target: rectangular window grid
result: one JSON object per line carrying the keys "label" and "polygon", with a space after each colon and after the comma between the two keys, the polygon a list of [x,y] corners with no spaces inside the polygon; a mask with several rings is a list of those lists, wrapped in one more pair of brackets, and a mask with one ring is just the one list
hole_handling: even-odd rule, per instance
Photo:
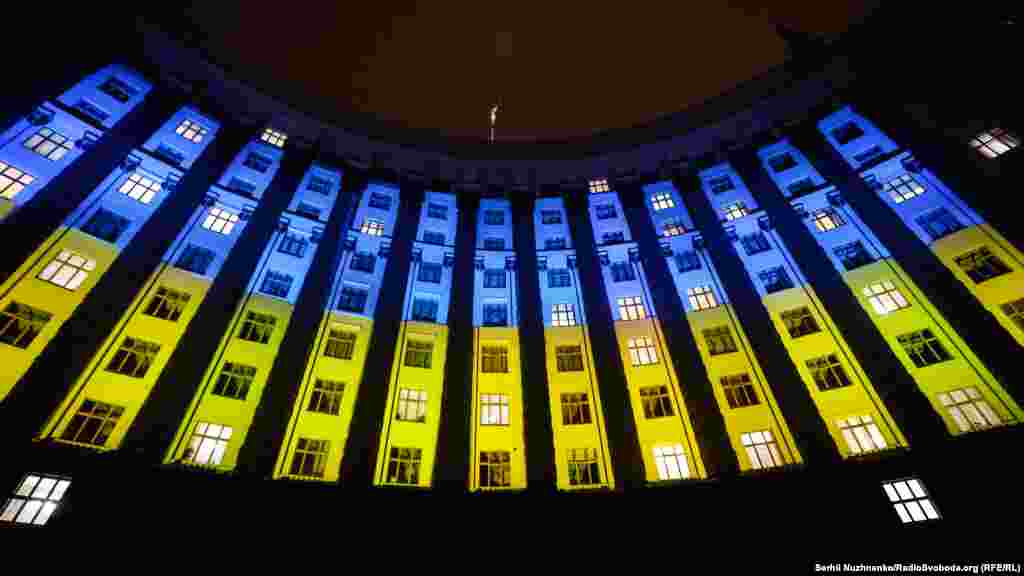
{"label": "rectangular window grid", "polygon": [[102,447],[114,429],[123,412],[123,407],[85,399],[61,436],[61,440],[68,442]]}
{"label": "rectangular window grid", "polygon": [[506,288],[506,272],[502,269],[486,269],[484,272],[484,288]]}
{"label": "rectangular window grid", "polygon": [[148,370],[160,349],[160,344],[126,336],[105,369],[108,371],[136,378],[143,378]]}
{"label": "rectangular window grid", "polygon": [[324,476],[326,460],[329,449],[329,440],[298,438],[289,475],[293,477],[318,479]]}
{"label": "rectangular window grid", "polygon": [[149,204],[161,187],[160,182],[136,172],[131,174],[119,188],[119,192],[144,204]]}
{"label": "rectangular window grid", "polygon": [[73,148],[74,144],[72,140],[48,127],[43,127],[23,142],[24,147],[52,161],[59,161]]}
{"label": "rectangular window grid", "polygon": [[610,188],[607,179],[597,179],[589,181],[589,189],[591,193],[598,193],[609,192]]}
{"label": "rectangular window grid", "polygon": [[178,268],[200,275],[204,275],[214,259],[215,254],[212,250],[193,244],[188,244],[175,265]]}
{"label": "rectangular window grid", "polygon": [[628,349],[632,365],[635,366],[649,365],[658,363],[658,359],[654,343],[651,337],[644,336],[633,338],[628,339]]}
{"label": "rectangular window grid", "polygon": [[766,293],[770,294],[794,287],[785,267],[779,266],[760,272],[759,277],[764,286]]}
{"label": "rectangular window grid", "polygon": [[620,231],[605,233],[602,236],[602,243],[606,244],[620,242],[624,242],[624,233]]}
{"label": "rectangular window grid", "polygon": [[701,269],[702,267],[700,259],[696,252],[692,250],[684,250],[675,254],[675,258],[678,269],[680,273]]}
{"label": "rectangular window grid", "polygon": [[508,362],[508,348],[504,346],[485,346],[481,346],[481,371],[485,373],[506,373],[509,371]]}
{"label": "rectangular window grid", "polygon": [[673,219],[664,223],[662,227],[662,236],[667,237],[671,237],[680,235],[686,233],[686,228],[679,219]]}
{"label": "rectangular window grid", "polygon": [[557,370],[560,372],[583,371],[583,364],[582,347],[575,345],[568,345],[566,346],[556,346],[556,352]]}
{"label": "rectangular window grid", "polygon": [[275,317],[271,315],[257,313],[252,311],[247,311],[246,316],[239,331],[238,336],[241,339],[257,343],[264,344],[268,343],[275,327],[276,321]]}
{"label": "rectangular window grid", "polygon": [[285,133],[268,128],[266,128],[261,136],[261,140],[271,145],[282,149],[287,139],[287,135]]}
{"label": "rectangular window grid", "polygon": [[183,461],[202,466],[215,466],[220,465],[222,461],[233,432],[232,427],[211,423],[199,422],[196,426]]}
{"label": "rectangular window grid", "polygon": [[1015,135],[1000,128],[994,128],[981,133],[970,141],[970,146],[981,154],[987,158],[995,158],[1010,150],[1020,146],[1020,141]]}
{"label": "rectangular window grid", "polygon": [[207,128],[194,121],[189,119],[184,119],[178,126],[175,131],[175,133],[192,142],[197,143],[201,142],[208,132]]}
{"label": "rectangular window grid", "polygon": [[552,308],[552,326],[574,326],[577,324],[574,306],[573,304],[560,303],[562,304],[554,304]]}
{"label": "rectangular window grid", "polygon": [[46,524],[59,506],[71,482],[68,478],[37,474],[27,474],[19,484],[13,495],[6,502],[0,514],[0,523],[10,523],[34,525],[41,526]]}
{"label": "rectangular window grid", "polygon": [[509,396],[502,394],[481,394],[480,405],[481,425],[505,426],[509,425]]}
{"label": "rectangular window grid", "polygon": [[700,286],[687,289],[688,300],[692,309],[695,311],[710,309],[719,306],[710,286]]}
{"label": "rectangular window grid", "polygon": [[427,402],[427,392],[423,390],[403,389],[399,389],[399,398],[396,418],[401,421],[416,422],[421,423],[425,422]]}
{"label": "rectangular window grid", "polygon": [[339,309],[351,312],[363,313],[368,295],[368,289],[350,286],[344,286],[339,297],[338,306]]}
{"label": "rectangular window grid", "polygon": [[349,268],[352,270],[368,273],[373,273],[375,268],[376,256],[369,252],[355,252],[351,258]]}
{"label": "rectangular window grid", "polygon": [[657,212],[666,209],[672,208],[675,206],[674,201],[670,193],[666,192],[660,192],[662,193],[657,193],[651,196],[651,202],[653,209]]}
{"label": "rectangular window grid", "polygon": [[162,286],[157,288],[156,294],[150,300],[143,312],[146,315],[175,322],[179,319],[184,308],[190,300],[190,295],[184,292],[175,290]]}
{"label": "rectangular window grid", "polygon": [[100,208],[80,227],[81,231],[98,239],[113,243],[125,232],[131,222],[129,219],[104,208]]}
{"label": "rectangular window grid", "polygon": [[938,339],[928,328],[913,332],[900,335],[896,338],[916,367],[920,368],[950,360],[951,356]]}
{"label": "rectangular window grid", "polygon": [[747,255],[752,255],[771,250],[771,245],[763,233],[759,232],[741,237],[741,242]]}
{"label": "rectangular window grid", "polygon": [[713,356],[723,354],[732,353],[738,350],[735,342],[731,334],[729,327],[725,325],[703,330],[703,335],[707,343],[709,350],[709,354]]}
{"label": "rectangular window grid", "polygon": [[363,223],[360,230],[363,233],[372,236],[382,236],[384,232],[383,222],[372,218],[366,218]]}
{"label": "rectangular window grid", "polygon": [[607,203],[605,204],[599,204],[595,206],[596,219],[601,220],[614,218],[618,215],[614,204]]}
{"label": "rectangular window grid", "polygon": [[951,213],[945,208],[939,208],[918,216],[915,220],[934,241],[954,233],[964,228],[964,225]]}
{"label": "rectangular window grid", "polygon": [[442,270],[442,265],[438,263],[422,262],[419,268],[417,279],[422,282],[438,284],[441,282]]}
{"label": "rectangular window grid", "polygon": [[244,401],[247,397],[250,387],[258,370],[254,367],[237,363],[225,362],[212,391],[213,395],[240,400]]}
{"label": "rectangular window grid", "polygon": [[4,162],[0,161],[0,198],[12,199],[26,187],[32,184],[36,178],[19,169]]}
{"label": "rectangular window grid", "polygon": [[570,449],[568,452],[568,473],[570,485],[575,486],[596,485],[601,483],[600,471],[597,450],[593,448],[583,448],[581,449]]}
{"label": "rectangular window grid", "polygon": [[672,446],[662,446],[654,447],[653,452],[658,473],[659,480],[676,480],[689,478],[690,474],[686,454],[681,444],[676,444]]}
{"label": "rectangular window grid", "polygon": [[906,524],[940,519],[940,516],[923,485],[917,478],[882,483],[883,489],[896,511],[902,523]]}
{"label": "rectangular window grid", "polygon": [[741,442],[754,469],[762,469],[774,467],[783,465],[783,461],[779,452],[776,441],[771,431],[765,430],[742,434],[741,438]]}
{"label": "rectangular window grid", "polygon": [[436,322],[439,303],[437,299],[430,297],[417,297],[413,299],[412,316],[412,320],[426,322]]}
{"label": "rectangular window grid", "polygon": [[561,394],[561,401],[562,421],[563,425],[572,425],[591,424],[592,420],[590,412],[588,397],[586,393],[571,393],[569,394]]}
{"label": "rectangular window grid", "polygon": [[307,409],[308,411],[331,415],[338,415],[340,412],[340,408],[345,386],[343,382],[323,379],[317,379],[314,384]]}
{"label": "rectangular window grid", "polygon": [[568,269],[549,269],[548,274],[549,288],[564,287],[569,287],[571,284],[571,276]]}
{"label": "rectangular window grid", "polygon": [[88,272],[95,270],[96,262],[73,252],[64,250],[39,274],[38,278],[70,290],[74,290],[78,288],[87,276]]}
{"label": "rectangular window grid", "polygon": [[433,342],[414,340],[408,340],[406,344],[406,350],[404,364],[410,367],[430,368],[433,348]]}
{"label": "rectangular window grid", "polygon": [[511,472],[510,453],[506,451],[494,451],[490,452],[481,452],[480,457],[479,476],[481,488],[502,488],[511,486]]}
{"label": "rectangular window grid", "polygon": [[793,310],[785,311],[780,314],[788,332],[792,338],[798,338],[813,333],[820,332],[820,328],[808,307],[802,307]]}
{"label": "rectangular window grid", "polygon": [[938,399],[962,432],[970,432],[995,427],[1002,424],[1001,420],[988,403],[974,387],[968,387],[938,394]]}
{"label": "rectangular window grid", "polygon": [[729,221],[735,220],[745,216],[749,213],[743,202],[734,202],[723,207],[723,212],[726,220]]}
{"label": "rectangular window grid", "polygon": [[1024,330],[1024,298],[1001,304],[1001,310],[1019,329]]}
{"label": "rectangular window grid", "polygon": [[748,374],[743,373],[721,377],[720,382],[730,408],[734,409],[756,405],[760,403],[753,384]]}
{"label": "rectangular window grid", "polygon": [[850,386],[851,383],[835,353],[822,356],[806,360],[806,365],[811,374],[816,385],[821,391],[825,391]]}
{"label": "rectangular window grid", "polygon": [[208,212],[207,216],[202,223],[202,228],[226,235],[230,234],[236,224],[240,219],[238,214],[219,207],[211,207]]}
{"label": "rectangular window grid", "polygon": [[260,290],[263,293],[282,298],[287,298],[289,292],[293,281],[293,277],[289,275],[277,272],[272,270],[268,270]]}
{"label": "rectangular window grid", "polygon": [[413,485],[418,484],[422,453],[419,448],[406,448],[392,447],[389,454],[389,460],[387,476],[387,482],[392,484]]}
{"label": "rectangular window grid", "polygon": [[622,261],[620,262],[613,262],[610,267],[613,282],[619,283],[617,282],[631,281],[636,279],[635,272],[630,262],[626,261]]}
{"label": "rectangular window grid", "polygon": [[898,204],[921,195],[925,193],[926,189],[909,174],[904,174],[889,180],[886,184],[886,189],[893,202]]}
{"label": "rectangular window grid", "polygon": [[391,195],[377,192],[372,192],[368,202],[369,207],[384,210],[390,210],[392,201]]}
{"label": "rectangular window grid", "polygon": [[833,250],[836,256],[842,263],[844,267],[847,271],[853,270],[874,262],[874,259],[860,241],[855,241],[835,247]]}
{"label": "rectangular window grid", "polygon": [[346,360],[352,359],[356,340],[356,333],[348,330],[331,328],[328,333],[324,350],[324,356]]}
{"label": "rectangular window grid", "polygon": [[631,296],[627,297],[622,297],[617,299],[619,314],[621,320],[637,320],[646,318],[646,312],[644,304],[640,296]]}
{"label": "rectangular window grid", "polygon": [[431,244],[440,245],[444,245],[446,240],[445,235],[441,233],[437,232],[429,231],[424,231],[423,236],[423,242]]}
{"label": "rectangular window grid", "polygon": [[986,247],[982,247],[953,258],[956,263],[974,282],[979,284],[1012,271],[1009,267]]}
{"label": "rectangular window grid", "polygon": [[508,309],[507,304],[503,303],[483,303],[483,326],[504,326],[508,325]]}
{"label": "rectangular window grid", "polygon": [[826,232],[837,229],[845,224],[844,220],[836,211],[829,209],[820,209],[812,213],[812,218],[816,227],[819,232]]}
{"label": "rectangular window grid", "polygon": [[891,281],[886,280],[881,282],[872,284],[863,288],[862,293],[867,297],[875,312],[880,315],[884,315],[897,310],[910,307],[910,304],[898,289],[894,285]]}
{"label": "rectangular window grid", "polygon": [[838,426],[852,454],[856,455],[883,450],[887,448],[887,444],[878,427],[871,416],[852,416],[838,420]]}
{"label": "rectangular window grid", "polygon": [[674,415],[673,409],[668,386],[658,386],[644,387],[639,389],[640,396],[645,418],[650,419],[669,417]]}
{"label": "rectangular window grid", "polygon": [[307,188],[322,195],[329,195],[333,183],[329,179],[316,176],[311,176],[307,184]]}
{"label": "rectangular window grid", "polygon": [[51,318],[52,314],[17,302],[9,302],[5,309],[0,314],[0,342],[12,346],[20,348],[27,348]]}
{"label": "rectangular window grid", "polygon": [[278,250],[279,252],[299,258],[303,257],[308,246],[309,242],[305,236],[289,232],[282,235]]}

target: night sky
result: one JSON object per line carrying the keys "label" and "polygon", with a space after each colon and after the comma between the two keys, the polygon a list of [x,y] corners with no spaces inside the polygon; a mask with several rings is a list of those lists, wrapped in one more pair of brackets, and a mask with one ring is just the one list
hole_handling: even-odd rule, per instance
{"label": "night sky", "polygon": [[232,76],[319,117],[330,117],[319,110],[366,114],[385,125],[438,131],[454,140],[486,140],[490,106],[500,98],[497,139],[507,141],[579,139],[600,130],[630,127],[701,103],[784,61],[785,45],[774,29],[777,22],[810,33],[839,33],[869,12],[865,2],[776,0],[765,13],[753,2],[512,2],[413,1],[341,2],[240,2],[222,0],[198,2],[179,15],[192,22],[194,39]]}

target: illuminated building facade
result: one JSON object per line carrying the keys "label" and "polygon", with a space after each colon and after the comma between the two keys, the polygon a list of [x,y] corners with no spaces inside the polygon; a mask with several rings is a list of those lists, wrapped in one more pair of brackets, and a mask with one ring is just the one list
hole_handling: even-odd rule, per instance
{"label": "illuminated building facade", "polygon": [[1013,115],[960,129],[960,140],[935,142],[918,117],[902,119],[851,78],[863,61],[835,55],[814,74],[781,68],[737,92],[730,104],[663,123],[666,136],[613,146],[601,139],[539,159],[526,148],[494,148],[496,157],[389,144],[309,117],[210,74],[197,57],[154,32],[140,61],[83,69],[65,91],[39,95],[32,108],[5,114],[0,149],[0,226],[12,239],[0,280],[0,419],[8,461],[0,478],[0,524],[85,526],[118,491],[137,484],[158,487],[166,497],[114,508],[132,518],[181,518],[214,505],[244,511],[256,499],[302,503],[304,516],[347,497],[454,491],[493,502],[537,492],[585,500],[581,493],[671,495],[695,518],[735,517],[756,500],[759,515],[803,522],[827,508],[855,528],[985,521],[1012,480],[960,464],[1002,458],[1019,446],[1022,388],[1015,360],[1024,341],[1023,237],[986,190],[1020,188],[1020,125]]}

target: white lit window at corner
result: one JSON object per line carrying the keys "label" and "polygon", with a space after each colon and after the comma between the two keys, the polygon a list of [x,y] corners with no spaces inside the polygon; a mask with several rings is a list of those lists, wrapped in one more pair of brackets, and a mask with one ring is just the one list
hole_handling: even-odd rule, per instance
{"label": "white lit window at corner", "polygon": [[654,447],[653,451],[658,472],[658,476],[660,480],[666,480],[685,479],[690,477],[685,451],[680,443],[673,446],[666,446]]}
{"label": "white lit window at corner", "polygon": [[26,187],[34,181],[34,177],[15,167],[0,161],[0,198],[5,198],[10,199],[14,197]]}
{"label": "white lit window at corner", "polygon": [[160,189],[160,183],[150,178],[143,176],[138,173],[132,173],[119,188],[120,192],[144,204],[150,203],[154,196]]}
{"label": "white lit window at corner", "polygon": [[208,132],[208,129],[196,122],[189,119],[184,119],[178,126],[175,131],[175,133],[194,143],[200,143]]}
{"label": "white lit window at corner", "polygon": [[383,222],[370,218],[366,218],[363,223],[360,230],[362,233],[373,236],[382,236],[384,229]]}
{"label": "white lit window at corner", "polygon": [[923,485],[917,478],[911,478],[903,480],[882,483],[883,488],[903,524],[940,519],[940,516]]}
{"label": "white lit window at corner", "polygon": [[864,287],[862,292],[868,299],[876,313],[883,315],[896,310],[909,307],[910,304],[898,289],[894,285],[890,280],[877,283]]}
{"label": "white lit window at corner", "polygon": [[724,216],[727,221],[735,220],[747,215],[749,212],[743,202],[736,202],[724,206],[723,209]]}
{"label": "white lit window at corner", "polygon": [[674,202],[670,193],[667,192],[655,193],[651,198],[652,206],[656,212],[666,209],[674,207]]}
{"label": "white lit window at corner", "polygon": [[865,416],[852,416],[838,420],[838,426],[852,454],[857,455],[886,449],[887,445],[872,417],[866,414]]}
{"label": "white lit window at corner", "polygon": [[239,220],[239,215],[219,207],[211,207],[207,216],[202,225],[203,228],[226,235],[230,234],[234,226]]}
{"label": "white lit window at corner", "polygon": [[287,139],[287,135],[285,133],[273,130],[267,127],[261,136],[261,140],[276,147],[283,148],[284,144]]}
{"label": "white lit window at corner", "polygon": [[69,479],[51,476],[35,474],[27,474],[19,485],[15,492],[7,501],[0,515],[0,523],[9,523],[39,525],[45,525],[58,507],[71,483]]}
{"label": "white lit window at corner", "polygon": [[196,427],[189,447],[183,460],[194,464],[215,466],[220,464],[225,453],[233,431],[231,427],[208,423],[200,422]]}
{"label": "white lit window at corner", "polygon": [[591,180],[589,183],[589,189],[591,193],[601,193],[610,191],[610,187],[608,183],[607,179],[599,179],[595,180]]}
{"label": "white lit window at corner", "polygon": [[995,158],[1012,149],[1020,146],[1020,140],[1014,135],[1000,128],[995,128],[981,133],[970,141],[970,146],[987,158]]}

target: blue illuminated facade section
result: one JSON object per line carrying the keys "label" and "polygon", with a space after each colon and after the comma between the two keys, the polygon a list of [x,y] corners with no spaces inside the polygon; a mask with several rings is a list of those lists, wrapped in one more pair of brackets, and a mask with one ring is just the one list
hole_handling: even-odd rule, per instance
{"label": "blue illuminated facade section", "polygon": [[[458,215],[456,200],[454,194],[426,191],[421,209],[416,238],[412,247],[412,261],[409,280],[403,303],[403,320],[441,324],[447,324],[452,282]],[[444,243],[439,244],[431,233],[444,235]]]}
{"label": "blue illuminated facade section", "polygon": [[[369,319],[374,317],[387,262],[389,258],[400,198],[399,188],[379,183],[370,183],[364,191],[352,219],[352,223],[344,238],[341,262],[335,277],[332,290],[334,295],[330,306],[341,312]],[[337,191],[341,175],[338,180],[332,180],[332,189]]]}
{"label": "blue illuminated facade section", "polygon": [[485,198],[480,200],[477,222],[477,242],[474,261],[474,279],[475,283],[473,317],[474,326],[519,326],[519,313],[516,296],[517,270],[512,222],[511,205],[509,201],[502,199]]}
{"label": "blue illuminated facade section", "polygon": [[576,252],[573,245],[563,200],[558,197],[543,197],[536,200],[533,214],[538,265],[538,278],[543,321],[546,328],[553,327],[554,306],[568,305],[572,308],[576,325],[585,325],[587,321],[576,262]]}
{"label": "blue illuminated facade section", "polygon": [[635,297],[641,297],[643,306],[643,317],[654,317],[655,313],[653,308],[642,260],[640,256],[638,243],[633,240],[618,195],[614,190],[605,192],[591,193],[588,197],[588,207],[594,234],[597,254],[605,284],[607,298],[612,311],[613,320],[635,320],[640,318],[623,316],[624,307],[619,305],[626,301],[635,302]]}

